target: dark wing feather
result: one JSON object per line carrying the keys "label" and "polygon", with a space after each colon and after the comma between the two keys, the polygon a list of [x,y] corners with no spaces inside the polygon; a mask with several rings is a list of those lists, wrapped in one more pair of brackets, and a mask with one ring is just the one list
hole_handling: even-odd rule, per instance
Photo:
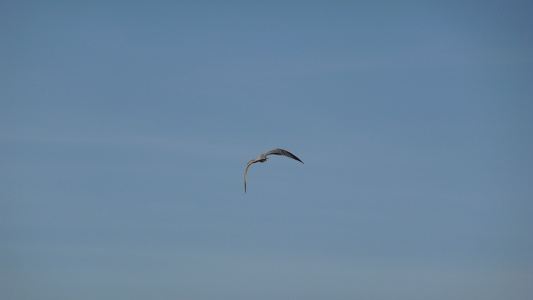
{"label": "dark wing feather", "polygon": [[249,166],[256,162],[255,160],[252,160],[248,162],[245,169],[244,178],[244,188],[246,194],[246,186],[247,174]]}
{"label": "dark wing feather", "polygon": [[281,149],[278,148],[270,151],[266,153],[266,156],[273,154],[276,155],[282,155],[291,158],[300,162],[303,163],[300,159],[293,154],[288,151]]}

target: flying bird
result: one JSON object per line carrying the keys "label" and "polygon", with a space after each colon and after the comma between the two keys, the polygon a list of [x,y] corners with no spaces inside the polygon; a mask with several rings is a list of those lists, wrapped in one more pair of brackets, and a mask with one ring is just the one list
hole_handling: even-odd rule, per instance
{"label": "flying bird", "polygon": [[247,163],[244,175],[244,189],[246,194],[246,181],[248,168],[253,164],[259,162],[263,163],[268,160],[267,156],[272,154],[277,155],[282,155],[291,158],[300,162],[303,163],[300,159],[291,153],[285,150],[281,149],[277,148],[279,149],[275,149],[263,154],[261,154]]}

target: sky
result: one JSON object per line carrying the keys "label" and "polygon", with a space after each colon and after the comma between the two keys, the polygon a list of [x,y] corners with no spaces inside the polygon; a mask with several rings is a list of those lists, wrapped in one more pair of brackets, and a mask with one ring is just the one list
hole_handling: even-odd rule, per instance
{"label": "sky", "polygon": [[[387,299],[489,299],[530,299],[533,295],[533,84],[533,3],[526,1],[2,1],[0,14],[0,291],[4,299]],[[274,155],[265,164],[254,164],[249,168],[246,194],[243,185],[244,167],[249,160],[276,147],[289,150],[305,163]]]}

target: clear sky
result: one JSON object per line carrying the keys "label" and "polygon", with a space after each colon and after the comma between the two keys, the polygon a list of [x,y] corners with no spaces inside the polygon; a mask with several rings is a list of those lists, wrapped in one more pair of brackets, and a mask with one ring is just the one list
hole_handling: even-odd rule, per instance
{"label": "clear sky", "polygon": [[[4,299],[384,299],[415,300],[438,299],[532,299],[533,255],[533,5],[530,1],[34,1],[3,1],[0,9],[0,289]],[[250,166],[247,193],[243,191],[243,173],[247,161],[278,146],[297,155],[305,164],[274,155],[267,163]]]}

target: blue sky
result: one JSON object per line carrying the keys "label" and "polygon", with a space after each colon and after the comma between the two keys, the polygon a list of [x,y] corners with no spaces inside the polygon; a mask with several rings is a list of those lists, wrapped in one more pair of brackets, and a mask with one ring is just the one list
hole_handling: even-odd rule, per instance
{"label": "blue sky", "polygon": [[[533,5],[527,1],[357,1],[273,1],[268,3],[231,1],[85,1],[4,1],[0,10],[0,164],[0,289],[7,299],[491,299],[530,299],[533,293],[530,282],[533,274],[532,206],[533,192],[533,85]],[[254,164],[248,172],[248,194],[243,191],[244,165],[257,155],[280,146],[304,160],[305,165],[283,157],[272,157],[266,164]]]}

